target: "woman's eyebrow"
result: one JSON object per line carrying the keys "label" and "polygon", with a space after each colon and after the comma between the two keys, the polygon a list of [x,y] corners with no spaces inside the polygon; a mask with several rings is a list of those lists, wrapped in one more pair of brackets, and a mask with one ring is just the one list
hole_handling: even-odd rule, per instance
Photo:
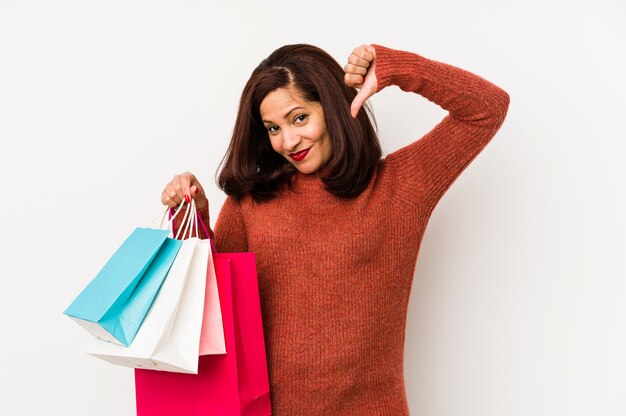
{"label": "woman's eyebrow", "polygon": [[[283,117],[283,119],[285,119],[294,111],[300,109],[304,109],[304,107],[298,106],[296,106],[289,110]],[[272,123],[272,121],[268,120],[262,120],[264,124],[265,123]]]}

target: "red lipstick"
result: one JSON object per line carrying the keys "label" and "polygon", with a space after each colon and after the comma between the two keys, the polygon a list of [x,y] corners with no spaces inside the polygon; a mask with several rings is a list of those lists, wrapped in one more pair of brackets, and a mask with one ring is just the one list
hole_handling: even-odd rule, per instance
{"label": "red lipstick", "polygon": [[293,153],[290,153],[289,155],[292,159],[296,161],[300,161],[305,158],[308,153],[310,149],[310,148],[297,152]]}

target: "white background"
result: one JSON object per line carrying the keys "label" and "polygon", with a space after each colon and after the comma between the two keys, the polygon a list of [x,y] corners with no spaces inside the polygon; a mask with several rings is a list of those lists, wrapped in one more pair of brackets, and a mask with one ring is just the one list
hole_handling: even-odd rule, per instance
{"label": "white background", "polygon": [[[133,370],[112,365],[83,353],[90,335],[61,313],[136,225],[146,225],[160,210],[160,191],[174,174],[187,170],[196,173],[209,192],[213,225],[225,196],[215,185],[215,172],[229,142],[241,89],[253,69],[266,55],[283,44],[305,42],[320,46],[343,64],[353,48],[367,42],[410,51],[469,70],[505,89],[512,96],[508,116],[497,136],[449,190],[433,213],[418,260],[408,317],[405,371],[407,394],[412,414],[433,416],[626,415],[625,253],[625,72],[626,6],[620,1],[523,1],[515,5],[497,0],[451,1],[310,2],[72,1],[0,0],[0,161],[2,237],[0,287],[0,415],[130,415],[134,413]],[[445,116],[445,111],[418,95],[405,93],[394,87],[372,97],[385,155],[421,137]]]}

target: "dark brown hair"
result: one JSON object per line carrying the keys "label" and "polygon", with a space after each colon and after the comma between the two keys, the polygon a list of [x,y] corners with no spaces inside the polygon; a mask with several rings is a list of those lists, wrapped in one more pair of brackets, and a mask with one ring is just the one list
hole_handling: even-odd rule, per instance
{"label": "dark brown hair", "polygon": [[359,113],[357,119],[352,118],[350,111],[351,104],[358,91],[344,84],[344,70],[328,53],[317,47],[305,44],[295,44],[281,47],[273,52],[258,65],[244,87],[230,145],[220,165],[218,185],[227,194],[239,200],[249,193],[257,202],[271,199],[276,196],[276,192],[285,185],[291,186],[291,178],[296,171],[295,167],[281,155],[274,151],[260,116],[260,105],[267,94],[278,89],[294,86],[306,101],[321,103],[332,144],[332,156],[323,168],[326,174],[322,179],[326,190],[339,197],[349,198],[357,196],[366,188],[381,157],[381,147],[372,122],[370,109],[366,105]]}

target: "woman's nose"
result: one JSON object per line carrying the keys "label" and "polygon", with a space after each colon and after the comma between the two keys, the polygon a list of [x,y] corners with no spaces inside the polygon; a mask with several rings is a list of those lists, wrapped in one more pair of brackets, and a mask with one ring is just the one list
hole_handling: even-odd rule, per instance
{"label": "woman's nose", "polygon": [[298,146],[301,141],[300,135],[295,132],[288,130],[283,130],[283,148],[285,152],[290,153],[296,150]]}

